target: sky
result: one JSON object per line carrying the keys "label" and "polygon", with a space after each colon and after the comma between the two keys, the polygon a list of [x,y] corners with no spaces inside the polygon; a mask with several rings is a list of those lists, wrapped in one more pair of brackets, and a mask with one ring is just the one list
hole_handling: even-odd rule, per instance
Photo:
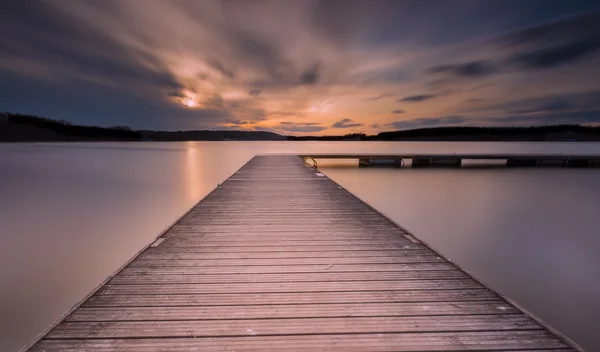
{"label": "sky", "polygon": [[165,130],[220,129],[267,130],[289,135],[367,133],[437,126],[523,126],[571,123],[600,124],[600,2],[579,0],[489,0],[343,1],[165,0],[0,0],[0,111],[39,115],[79,124]]}

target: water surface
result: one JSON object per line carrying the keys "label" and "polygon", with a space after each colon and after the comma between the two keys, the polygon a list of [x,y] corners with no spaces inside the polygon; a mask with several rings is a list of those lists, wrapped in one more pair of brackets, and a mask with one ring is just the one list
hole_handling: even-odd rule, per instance
{"label": "water surface", "polygon": [[[257,153],[391,153],[395,152],[454,153],[600,153],[600,144],[588,143],[428,143],[380,142],[183,142],[179,143],[98,143],[0,144],[0,347],[1,351],[14,351],[32,339],[92,290],[212,189]],[[543,319],[591,351],[600,350],[600,337],[595,336],[595,327],[600,326],[600,311],[597,299],[600,295],[600,243],[596,225],[600,203],[600,169],[359,169],[325,161],[319,165],[326,174],[492,287]]]}

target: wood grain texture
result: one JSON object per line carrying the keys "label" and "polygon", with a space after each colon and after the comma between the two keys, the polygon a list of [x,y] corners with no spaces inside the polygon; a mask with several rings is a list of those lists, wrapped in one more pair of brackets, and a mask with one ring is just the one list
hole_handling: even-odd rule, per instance
{"label": "wood grain texture", "polygon": [[200,203],[149,247],[32,347],[30,351],[134,351],[147,352],[170,351],[530,351],[571,351],[572,347],[464,272],[326,177],[318,176],[314,169],[305,167],[298,156],[256,156]]}

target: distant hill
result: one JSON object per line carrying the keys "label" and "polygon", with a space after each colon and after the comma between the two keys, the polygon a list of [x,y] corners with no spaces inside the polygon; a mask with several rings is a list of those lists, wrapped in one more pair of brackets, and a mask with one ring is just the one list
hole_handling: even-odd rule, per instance
{"label": "distant hill", "polygon": [[72,125],[68,122],[63,120],[59,121],[41,117],[16,114],[5,113],[0,115],[0,141],[139,141],[142,137],[141,133],[121,127],[108,128]]}
{"label": "distant hill", "polygon": [[209,130],[181,131],[157,131],[145,130],[135,131],[126,126],[103,127],[74,125],[64,120],[54,120],[41,117],[8,113],[0,113],[0,142],[37,141],[200,141],[204,140],[215,141],[238,140],[242,141],[313,140],[336,141],[488,141],[600,141],[600,127],[573,125],[565,125],[530,127],[443,127],[384,132],[375,135],[355,134],[332,136],[284,136],[276,133],[263,131]]}
{"label": "distant hill", "polygon": [[262,131],[247,131],[225,130],[204,130],[182,131],[169,132],[165,131],[147,131],[143,130],[139,132],[143,135],[143,140],[160,141],[200,141],[204,140],[209,141],[240,140],[246,140],[250,141],[255,140],[268,140],[273,141],[286,139],[286,137],[272,132]]}
{"label": "distant hill", "polygon": [[573,125],[556,125],[552,126],[520,127],[442,127],[383,132],[376,135],[356,134],[333,136],[288,136],[287,140],[322,140],[326,141],[339,140],[386,141],[600,141],[600,127]]}
{"label": "distant hill", "polygon": [[284,136],[272,132],[258,131],[234,131],[230,130],[216,131],[207,130],[195,131],[177,131],[173,132],[159,131],[134,131],[126,126],[118,126],[107,128],[74,125],[64,120],[54,120],[42,117],[7,113],[0,113],[0,141],[8,142],[25,141],[174,141],[207,140],[215,141],[230,140],[286,140]]}

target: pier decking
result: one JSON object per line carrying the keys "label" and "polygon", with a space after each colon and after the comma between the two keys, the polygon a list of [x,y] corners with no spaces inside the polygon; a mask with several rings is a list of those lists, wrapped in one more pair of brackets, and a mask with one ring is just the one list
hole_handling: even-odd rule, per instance
{"label": "pier decking", "polygon": [[70,351],[417,351],[573,351],[573,347],[435,252],[316,170],[303,166],[303,159],[296,156],[256,156],[221,185],[44,336],[29,350],[37,352]]}

